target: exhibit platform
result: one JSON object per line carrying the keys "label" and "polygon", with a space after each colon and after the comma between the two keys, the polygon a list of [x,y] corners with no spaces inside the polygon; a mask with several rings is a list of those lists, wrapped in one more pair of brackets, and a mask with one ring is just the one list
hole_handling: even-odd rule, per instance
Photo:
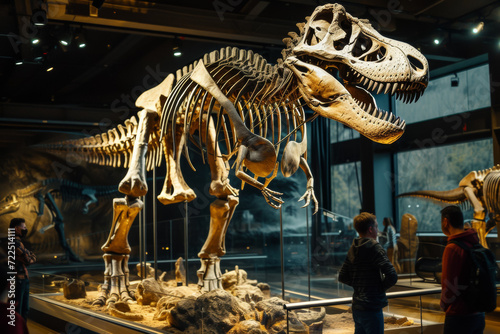
{"label": "exhibit platform", "polygon": [[87,310],[54,300],[48,297],[62,294],[51,293],[47,294],[30,295],[30,318],[34,321],[57,332],[88,334],[114,334],[118,333],[123,334],[146,333],[156,334],[165,333],[164,331],[142,325],[138,325],[134,322],[114,317],[103,313]]}

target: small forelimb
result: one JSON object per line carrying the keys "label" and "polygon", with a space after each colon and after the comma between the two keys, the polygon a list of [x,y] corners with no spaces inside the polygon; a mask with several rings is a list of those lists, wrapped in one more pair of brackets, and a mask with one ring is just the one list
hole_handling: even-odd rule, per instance
{"label": "small forelimb", "polygon": [[311,172],[306,160],[302,157],[300,159],[300,166],[301,168],[304,172],[306,176],[307,180],[307,187],[306,191],[302,197],[298,200],[300,201],[305,199],[305,204],[301,207],[305,207],[309,205],[311,199],[312,199],[315,205],[313,214],[317,213],[318,209],[318,202],[315,196],[314,191],[314,179]]}
{"label": "small forelimb", "polygon": [[[266,186],[275,175],[277,170],[277,166],[274,170],[273,176],[267,180],[266,184],[261,183],[257,179],[252,177],[243,171],[243,162],[249,151],[245,145],[241,145],[239,151],[236,163],[236,171],[235,175],[241,180],[262,191],[262,193],[267,203],[271,206],[276,209],[280,208],[283,201],[281,198],[274,196],[279,196],[283,194],[278,192],[268,189]],[[276,202],[277,204],[273,203]]]}
{"label": "small forelimb", "polygon": [[305,204],[301,207],[303,208],[306,207],[310,204],[311,198],[314,204],[314,210],[313,214],[316,214],[318,210],[318,202],[315,196],[313,187],[308,187],[306,191],[302,197],[297,201],[300,201],[305,200]]}
{"label": "small forelimb", "polygon": [[[266,187],[261,190],[261,191],[267,203],[272,207],[276,209],[279,209],[284,202],[280,197],[276,197],[274,196],[279,196],[283,195],[283,194],[279,192],[273,191]],[[276,202],[277,204],[273,203]]]}

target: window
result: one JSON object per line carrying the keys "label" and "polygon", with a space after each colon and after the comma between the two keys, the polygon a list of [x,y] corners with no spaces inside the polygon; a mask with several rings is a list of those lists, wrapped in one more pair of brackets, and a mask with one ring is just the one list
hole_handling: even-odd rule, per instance
{"label": "window", "polygon": [[[489,68],[487,64],[481,66],[441,77],[430,81],[428,86],[424,94],[416,103],[406,104],[400,100],[396,100],[396,107],[397,115],[406,121],[407,124],[414,123],[426,120],[483,108],[491,106],[490,91]],[[458,86],[451,86],[451,78],[458,78]]]}
{"label": "window", "polygon": [[361,162],[352,162],[344,164],[334,165],[331,167],[332,179],[331,190],[332,188],[332,200],[333,202],[332,209],[334,213],[352,218],[360,212],[361,206],[361,196],[362,192],[361,179]]}
{"label": "window", "polygon": [[[485,139],[464,143],[399,153],[397,155],[397,184],[398,194],[420,190],[434,190],[443,191],[457,188],[460,180],[472,171],[490,168],[493,166],[492,139]],[[404,213],[412,213],[419,222],[418,231],[440,232],[440,211],[442,206],[419,198],[408,197],[397,199],[399,220]],[[464,219],[471,219],[473,211],[468,205],[464,209]]]}

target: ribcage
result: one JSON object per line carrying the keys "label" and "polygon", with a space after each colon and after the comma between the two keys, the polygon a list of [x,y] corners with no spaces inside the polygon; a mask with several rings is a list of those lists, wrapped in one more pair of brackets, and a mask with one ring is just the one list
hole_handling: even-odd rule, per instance
{"label": "ribcage", "polygon": [[500,171],[491,171],[485,178],[483,188],[483,193],[485,200],[488,212],[493,213],[491,212],[500,213]]}

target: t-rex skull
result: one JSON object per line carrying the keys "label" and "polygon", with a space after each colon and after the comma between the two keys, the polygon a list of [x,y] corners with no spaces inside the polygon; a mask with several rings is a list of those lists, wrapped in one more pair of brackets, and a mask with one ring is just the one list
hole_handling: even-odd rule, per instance
{"label": "t-rex skull", "polygon": [[407,102],[418,99],[426,88],[428,81],[428,64],[424,56],[417,50],[408,44],[390,39],[381,35],[365,20],[354,18],[339,4],[330,4],[317,8],[304,26],[298,25],[301,30],[301,35],[290,33],[291,39],[284,39],[290,49],[286,50],[285,66],[292,70],[298,80],[300,92],[311,109],[320,115],[340,122],[352,128],[373,141],[389,144],[398,139],[404,132],[405,122],[390,113],[378,109],[374,99],[368,90],[393,94]]}

